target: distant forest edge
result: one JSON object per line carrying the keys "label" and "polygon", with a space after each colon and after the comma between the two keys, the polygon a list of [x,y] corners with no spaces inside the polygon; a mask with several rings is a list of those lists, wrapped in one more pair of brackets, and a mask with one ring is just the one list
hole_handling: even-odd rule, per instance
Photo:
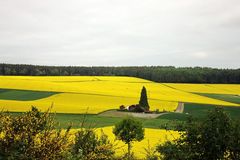
{"label": "distant forest edge", "polygon": [[17,75],[40,76],[100,76],[129,76],[141,78],[157,82],[174,83],[227,83],[240,84],[240,69],[223,69],[195,67],[182,67],[178,68],[171,66],[147,66],[115,67],[92,67],[70,66],[43,66],[35,65],[13,64],[8,64],[0,63],[0,75]]}

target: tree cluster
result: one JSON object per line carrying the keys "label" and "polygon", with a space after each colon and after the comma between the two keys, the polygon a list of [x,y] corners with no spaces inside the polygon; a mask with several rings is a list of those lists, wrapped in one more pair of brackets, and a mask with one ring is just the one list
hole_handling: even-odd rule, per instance
{"label": "tree cluster", "polygon": [[163,156],[162,159],[169,160],[177,159],[184,160],[224,160],[222,159],[236,160],[240,159],[240,123],[230,119],[228,115],[224,112],[222,108],[216,108],[215,110],[210,112],[207,117],[205,121],[201,122],[197,122],[190,118],[186,123],[181,129],[182,133],[181,137],[173,142],[168,141],[164,144],[157,145],[157,151]]}
{"label": "tree cluster", "polygon": [[185,67],[177,68],[170,66],[165,67],[159,66],[144,66],[122,67],[91,67],[69,66],[41,66],[31,65],[9,64],[0,64],[0,75],[20,75],[43,76],[55,76],[60,75],[64,76],[69,75],[73,76],[77,75],[90,76],[129,76],[142,78],[157,82],[185,83],[240,83],[240,69],[221,69],[201,67]]}

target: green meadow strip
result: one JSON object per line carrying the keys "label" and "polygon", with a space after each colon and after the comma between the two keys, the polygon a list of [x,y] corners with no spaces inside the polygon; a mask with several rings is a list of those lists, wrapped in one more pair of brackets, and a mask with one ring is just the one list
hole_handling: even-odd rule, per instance
{"label": "green meadow strip", "polygon": [[3,100],[9,100],[26,101],[37,100],[39,99],[46,98],[53,95],[58,94],[57,92],[50,92],[38,91],[22,90],[5,89],[0,89],[0,99]]}
{"label": "green meadow strip", "polygon": [[239,104],[240,107],[240,96],[238,95],[222,94],[217,94],[201,93],[197,93],[195,94],[199,94],[199,95],[207,97],[216,99],[225,101],[233,103]]}

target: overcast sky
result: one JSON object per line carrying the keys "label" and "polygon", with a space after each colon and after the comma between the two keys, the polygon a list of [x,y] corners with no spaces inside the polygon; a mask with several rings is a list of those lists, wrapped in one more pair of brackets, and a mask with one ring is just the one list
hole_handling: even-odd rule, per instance
{"label": "overcast sky", "polygon": [[36,64],[41,65],[67,65],[90,66],[129,66],[144,65],[199,66],[203,66],[223,68],[240,68],[240,0],[64,0],[0,0],[0,63]]}

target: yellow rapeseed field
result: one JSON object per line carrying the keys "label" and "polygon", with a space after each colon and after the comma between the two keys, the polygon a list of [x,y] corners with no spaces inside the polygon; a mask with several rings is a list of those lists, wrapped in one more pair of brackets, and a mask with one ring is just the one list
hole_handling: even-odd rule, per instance
{"label": "yellow rapeseed field", "polygon": [[[137,104],[139,100],[141,90],[144,85],[147,89],[148,99],[152,110],[158,109],[161,110],[174,111],[178,105],[178,102],[183,102],[220,105],[229,106],[239,106],[239,104],[232,103],[202,96],[195,94],[196,93],[205,93],[228,94],[240,95],[240,85],[214,84],[183,84],[157,83],[142,79],[130,77],[91,76],[34,76],[0,76],[0,89],[30,90],[37,91],[58,92],[58,93],[48,97],[40,99],[28,101],[12,100],[0,100],[0,108],[5,110],[18,112],[21,111],[29,111],[32,106],[37,106],[40,110],[45,111],[52,105],[53,105],[52,111],[60,113],[99,113],[111,109],[118,109],[120,105],[126,105]],[[145,139],[140,142],[134,142],[133,147],[133,151],[137,157],[142,158],[146,155],[144,148],[147,148],[149,143],[151,147],[155,147],[157,143],[162,143],[167,140],[172,140],[180,137],[179,133],[175,131],[170,131],[155,129],[151,129],[145,128]],[[127,147],[123,142],[115,140],[115,137],[112,133],[112,127],[102,127],[103,132],[109,136],[110,140],[116,143],[119,148],[115,151],[120,155],[127,151]],[[100,133],[102,129],[98,128],[96,132]],[[73,129],[73,132],[78,131]]]}
{"label": "yellow rapeseed field", "polygon": [[165,85],[175,88],[175,89],[185,91],[187,92],[204,93],[221,94],[225,94],[240,95],[240,85],[230,84],[183,84],[169,83]]}
{"label": "yellow rapeseed field", "polygon": [[142,79],[130,77],[98,76],[22,76],[0,76],[0,88],[5,89],[31,90],[38,91],[58,92],[60,93],[49,97],[32,101],[1,100],[0,101],[0,107],[10,111],[27,111],[33,105],[38,107],[43,110],[44,110],[53,104],[53,111],[65,113],[97,113],[111,109],[117,109],[121,104],[126,105],[137,104],[139,100],[141,90],[144,85],[146,87],[150,105],[152,110],[158,109],[161,110],[173,111],[176,109],[178,102],[184,102],[208,104],[231,106],[239,106],[239,105],[194,94],[189,92],[207,92],[214,91],[217,93],[237,94],[240,89],[239,85],[213,85],[208,85],[212,87],[206,87],[206,85],[170,84],[157,83]]}
{"label": "yellow rapeseed field", "polygon": [[[177,131],[170,130],[156,129],[145,128],[145,135],[143,140],[139,142],[135,142],[134,141],[132,150],[137,158],[141,159],[145,158],[146,154],[145,148],[148,148],[149,145],[151,149],[155,147],[156,147],[157,144],[161,144],[167,141],[167,140],[171,141],[180,137],[180,133]],[[116,155],[119,156],[123,155],[123,154],[127,153],[127,145],[121,141],[115,139],[115,135],[112,132],[113,126],[108,126],[110,127],[97,128],[96,131],[99,135],[103,132],[104,134],[108,135],[109,140],[115,145],[116,150]],[[72,129],[71,132],[73,134],[79,129]],[[71,138],[74,139],[74,136]]]}
{"label": "yellow rapeseed field", "polygon": [[[105,111],[111,109],[118,109],[120,105],[128,105],[135,104],[138,102],[138,98],[124,97],[101,96],[101,95],[78,94],[66,93],[60,93],[62,94],[57,94],[46,98],[33,101],[24,101],[4,100],[0,100],[0,106],[4,108],[4,110],[15,111],[15,112],[22,111],[27,111],[31,109],[31,106],[37,106],[40,110],[44,111],[48,109],[49,107],[53,105],[52,111],[60,113],[97,113]],[[174,102],[155,100],[149,100],[149,104],[151,105],[151,109],[154,110],[158,108],[161,110],[173,111],[177,107],[178,103]]]}

